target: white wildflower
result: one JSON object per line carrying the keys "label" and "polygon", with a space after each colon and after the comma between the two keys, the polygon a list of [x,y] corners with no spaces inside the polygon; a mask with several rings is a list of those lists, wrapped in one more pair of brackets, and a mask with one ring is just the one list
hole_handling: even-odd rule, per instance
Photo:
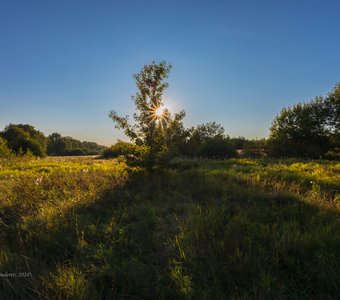
{"label": "white wildflower", "polygon": [[44,177],[39,177],[35,180],[35,184],[38,185],[42,182],[43,178]]}

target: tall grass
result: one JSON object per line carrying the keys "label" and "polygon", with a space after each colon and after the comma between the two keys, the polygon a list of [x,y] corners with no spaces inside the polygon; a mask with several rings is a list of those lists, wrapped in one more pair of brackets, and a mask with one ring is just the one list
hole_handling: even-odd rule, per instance
{"label": "tall grass", "polygon": [[294,299],[302,298],[336,299],[340,293],[340,220],[339,215],[340,163],[323,161],[318,162],[253,160],[201,161],[174,161],[170,167],[150,175],[140,169],[127,167],[122,161],[75,158],[49,158],[41,159],[27,158],[0,161],[0,298],[9,299]]}

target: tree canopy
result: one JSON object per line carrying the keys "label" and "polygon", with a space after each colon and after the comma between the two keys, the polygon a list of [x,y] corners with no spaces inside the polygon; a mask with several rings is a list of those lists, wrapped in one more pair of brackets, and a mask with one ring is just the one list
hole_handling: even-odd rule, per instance
{"label": "tree canopy", "polygon": [[11,150],[17,154],[30,152],[35,155],[42,156],[46,154],[47,144],[47,139],[41,131],[34,129],[34,126],[27,124],[9,124],[0,135],[7,141],[8,146]]}
{"label": "tree canopy", "polygon": [[80,141],[69,136],[65,137],[61,136],[61,134],[57,133],[53,133],[48,136],[48,142],[47,155],[71,155],[69,156],[77,155],[96,155],[101,153],[106,147],[98,144],[94,142],[84,141]]}
{"label": "tree canopy", "polygon": [[80,141],[71,137],[64,137],[57,133],[53,133],[47,137],[33,126],[28,124],[8,124],[0,134],[0,156],[8,156],[12,154],[21,155],[29,153],[37,156],[52,155],[96,155],[101,153],[106,147],[93,142],[85,141]]}
{"label": "tree canopy", "polygon": [[182,133],[182,126],[181,122],[185,115],[184,111],[176,114],[172,115],[165,105],[163,97],[164,92],[168,86],[166,80],[173,65],[163,62],[157,63],[154,62],[149,65],[145,65],[139,73],[133,75],[137,89],[137,93],[132,97],[135,107],[135,113],[133,114],[134,124],[129,124],[129,116],[121,117],[113,109],[109,114],[110,118],[114,121],[116,129],[123,129],[127,137],[137,145],[142,145],[148,148],[145,159],[146,167],[152,169],[156,163],[160,163],[166,156],[169,152],[173,141]]}
{"label": "tree canopy", "polygon": [[271,155],[276,156],[299,157],[318,158],[323,156],[335,146],[335,141],[339,140],[340,124],[340,84],[337,84],[333,90],[325,97],[317,97],[306,103],[299,103],[291,107],[283,108],[273,121],[270,130],[268,145]]}

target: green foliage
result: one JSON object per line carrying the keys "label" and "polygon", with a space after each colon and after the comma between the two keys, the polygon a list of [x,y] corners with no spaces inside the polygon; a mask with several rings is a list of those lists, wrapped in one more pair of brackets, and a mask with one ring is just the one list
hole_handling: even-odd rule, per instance
{"label": "green foliage", "polygon": [[52,134],[48,136],[48,146],[47,151],[48,155],[63,155],[67,147],[67,144],[65,139],[58,133],[52,133]]}
{"label": "green foliage", "polygon": [[135,122],[134,126],[128,123],[128,116],[124,117],[120,117],[115,111],[111,111],[109,115],[114,122],[117,129],[123,129],[125,134],[137,145],[142,145],[147,147],[148,151],[145,157],[145,164],[149,171],[153,169],[155,165],[160,164],[167,157],[166,152],[177,147],[171,145],[171,141],[175,140],[181,135],[180,130],[182,127],[181,120],[185,115],[184,111],[172,116],[168,110],[164,107],[163,94],[168,85],[165,81],[172,67],[171,65],[164,62],[157,64],[154,62],[149,65],[145,65],[141,71],[133,76],[135,80],[138,92],[132,98],[134,102],[136,111],[133,116]]}
{"label": "green foliage", "polygon": [[325,100],[328,111],[328,124],[332,133],[340,133],[340,82],[335,85],[335,86],[331,92],[327,95],[326,100]]}
{"label": "green foliage", "polygon": [[[47,151],[48,155],[60,155],[58,156],[67,155],[65,156],[72,155],[97,155],[101,152],[107,147],[96,144],[98,143],[85,141],[84,142],[77,140],[71,137],[63,137],[58,133],[53,133],[48,136],[48,146]],[[82,154],[71,154],[77,152]],[[78,150],[81,149],[81,151]]]}
{"label": "green foliage", "polygon": [[302,104],[297,104],[292,107],[282,109],[280,113],[274,120],[270,129],[270,135],[268,143],[270,152],[273,156],[300,157],[318,158],[326,153],[329,148],[329,140],[327,124],[327,117],[324,100],[321,98],[317,98],[312,101]]}
{"label": "green foliage", "polygon": [[[33,126],[26,124],[9,124],[0,134],[1,138],[5,139],[7,147],[13,152],[18,155],[23,155],[30,154],[38,156],[44,156],[45,154],[52,155],[97,155],[107,147],[99,145],[95,142],[81,141],[75,139],[71,137],[63,137],[58,133],[53,133],[46,138],[43,133],[37,130]],[[0,143],[2,148],[1,153],[7,153],[2,155],[8,155],[8,151],[5,151],[4,141]]]}
{"label": "green foliage", "polygon": [[72,266],[71,267],[64,265],[58,266],[55,272],[50,272],[50,276],[45,279],[45,287],[44,287],[46,295],[50,295],[56,299],[83,299],[91,295],[91,291],[87,290],[89,289],[87,280],[85,279],[85,275],[78,269]]}
{"label": "green foliage", "polygon": [[241,136],[239,137],[231,138],[230,141],[233,147],[233,149],[243,149],[247,141],[245,137],[241,137]]}
{"label": "green foliage", "polygon": [[221,159],[223,159],[233,157],[236,155],[234,150],[229,140],[229,139],[219,136],[215,136],[217,137],[210,138],[203,141],[201,147],[200,152],[200,156],[208,158]]}
{"label": "green foliage", "polygon": [[197,126],[190,129],[191,133],[191,139],[199,141],[203,141],[211,138],[224,136],[224,128],[222,125],[218,124],[215,122],[208,122],[210,123],[201,124]]}
{"label": "green foliage", "polygon": [[0,135],[0,157],[8,157],[12,155],[12,151],[8,148],[7,143],[7,141],[3,138]]}
{"label": "green foliage", "polygon": [[[185,116],[185,111],[173,115],[164,107],[163,98],[163,94],[168,85],[164,80],[167,78],[172,66],[162,62],[158,64],[154,63],[145,66],[139,73],[134,75],[138,92],[132,97],[137,112],[133,115],[135,123],[130,125],[128,116],[124,117],[119,116],[116,111],[111,111],[109,115],[114,122],[117,129],[122,129],[127,137],[135,144],[145,146],[147,150],[144,161],[144,165],[151,171],[155,166],[165,165],[173,157],[180,156],[214,158],[227,158],[235,156],[238,145],[242,146],[246,143],[246,139],[232,140],[227,136],[225,136],[223,126],[214,122],[203,124],[187,129],[184,126],[182,121]],[[257,143],[251,141],[254,146],[258,147],[263,141]],[[157,115],[158,109],[163,109],[161,114]]]}
{"label": "green foliage", "polygon": [[75,148],[73,149],[65,149],[65,152],[64,150],[63,155],[68,156],[81,156],[86,155],[85,151],[83,149],[79,148]]}
{"label": "green foliage", "polygon": [[147,152],[147,150],[145,146],[138,146],[132,143],[120,141],[117,142],[117,143],[106,149],[102,152],[101,156],[104,158],[116,158],[122,156],[126,157],[126,158],[129,162],[130,160],[138,162],[142,162]]}
{"label": "green foliage", "polygon": [[224,129],[221,125],[214,122],[209,123],[201,124],[191,128],[187,131],[187,135],[182,148],[182,154],[192,157],[217,158],[227,158],[235,156],[235,150],[231,141],[229,137],[224,135]]}
{"label": "green foliage", "polygon": [[36,130],[33,126],[26,124],[11,124],[7,125],[2,133],[1,131],[1,136],[7,140],[8,147],[17,154],[24,154],[30,152],[38,156],[42,156],[46,154],[47,144],[47,139],[42,132]]}
{"label": "green foliage", "polygon": [[169,120],[166,133],[166,141],[167,149],[169,152],[168,154],[173,156],[185,154],[186,142],[190,135],[190,132],[184,126],[182,121],[185,116],[185,112],[183,111],[182,111],[176,114],[175,114],[172,120]]}
{"label": "green foliage", "polygon": [[307,103],[300,103],[290,107],[282,109],[280,113],[274,120],[270,129],[270,135],[268,143],[268,148],[272,156],[291,157],[301,157],[318,158],[324,156],[325,154],[338,146],[337,140],[340,133],[340,82],[335,87],[325,98],[317,97],[313,100]]}

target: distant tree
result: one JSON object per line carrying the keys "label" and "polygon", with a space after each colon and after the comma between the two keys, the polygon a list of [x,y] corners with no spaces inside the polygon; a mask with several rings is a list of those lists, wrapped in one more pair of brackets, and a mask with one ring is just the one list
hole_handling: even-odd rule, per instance
{"label": "distant tree", "polygon": [[265,149],[266,147],[267,142],[266,139],[262,138],[263,139],[245,139],[244,143],[242,147],[242,149]]}
{"label": "distant tree", "polygon": [[339,134],[340,130],[340,83],[337,83],[333,89],[327,96],[325,99],[325,103],[327,110],[327,114],[328,112],[327,118],[329,129],[332,133]]}
{"label": "distant tree", "polygon": [[188,136],[185,149],[185,154],[189,156],[202,156],[202,148],[204,144],[208,147],[207,145],[208,141],[213,139],[216,141],[211,143],[209,147],[213,144],[217,145],[224,137],[224,129],[221,125],[215,122],[211,122],[207,123],[201,124],[191,128],[188,131]]}
{"label": "distant tree", "polygon": [[82,156],[86,155],[85,151],[83,149],[79,148],[75,148],[73,149],[66,149],[64,153],[65,156]]}
{"label": "distant tree", "polygon": [[134,126],[128,122],[128,116],[124,117],[119,116],[115,111],[111,111],[109,115],[114,122],[117,129],[123,129],[125,134],[133,142],[138,145],[146,146],[148,149],[145,162],[148,169],[153,169],[154,165],[161,162],[166,156],[168,152],[171,139],[171,134],[169,130],[174,127],[170,126],[175,122],[179,123],[185,114],[183,112],[172,116],[169,111],[164,107],[163,94],[168,85],[165,81],[172,67],[171,65],[164,62],[158,64],[154,62],[149,65],[145,65],[141,71],[133,76],[135,80],[138,91],[132,98],[134,102],[136,111],[133,116],[135,122]]}
{"label": "distant tree", "polygon": [[83,142],[78,140],[71,137],[63,137],[58,133],[53,133],[48,136],[48,146],[47,153],[50,155],[71,155],[68,153],[74,153],[70,150],[77,149],[81,149],[85,155],[97,155],[101,152],[107,147],[101,146],[94,142],[85,141]]}
{"label": "distant tree", "polygon": [[222,137],[223,135],[224,137],[224,132],[225,130],[223,126],[215,122],[209,122],[207,123],[201,124],[196,126],[196,127],[191,128],[191,136],[190,138],[198,140],[203,141],[210,138],[214,138],[218,136]]}
{"label": "distant tree", "polygon": [[320,96],[307,103],[300,103],[290,107],[282,109],[279,115],[274,120],[270,129],[270,134],[268,142],[268,147],[272,156],[303,157],[318,158],[326,153],[329,148],[329,129],[327,125],[327,108],[324,100]]}
{"label": "distant tree", "polygon": [[84,141],[82,143],[81,141],[82,148],[88,156],[89,155],[93,155],[101,153],[101,152],[107,148],[107,147],[100,145],[94,142]]}
{"label": "distant tree", "polygon": [[326,96],[325,101],[327,112],[327,128],[329,131],[330,150],[326,153],[326,157],[330,159],[335,159],[340,160],[340,83],[337,83],[330,93]]}
{"label": "distant tree", "polygon": [[41,156],[46,154],[47,144],[47,139],[42,132],[35,129],[32,125],[24,124],[9,124],[0,135],[7,140],[8,146],[10,149],[16,153],[25,153],[29,151],[36,155]]}
{"label": "distant tree", "polygon": [[58,133],[52,133],[52,134],[48,136],[48,143],[47,154],[50,155],[62,155],[65,153],[67,144],[64,138]]}
{"label": "distant tree", "polygon": [[205,139],[202,144],[200,148],[200,156],[208,158],[221,159],[223,159],[233,157],[237,154],[236,153],[229,138],[228,137],[224,137],[220,135],[216,135],[216,136],[209,138]]}
{"label": "distant tree", "polygon": [[65,136],[67,137],[63,137],[63,139],[66,145],[66,148],[67,150],[72,149],[78,149],[82,148],[82,142],[69,136]]}
{"label": "distant tree", "polygon": [[233,147],[233,149],[237,150],[238,149],[243,149],[245,144],[247,143],[247,141],[245,137],[238,137],[234,138],[231,138],[230,141]]}

